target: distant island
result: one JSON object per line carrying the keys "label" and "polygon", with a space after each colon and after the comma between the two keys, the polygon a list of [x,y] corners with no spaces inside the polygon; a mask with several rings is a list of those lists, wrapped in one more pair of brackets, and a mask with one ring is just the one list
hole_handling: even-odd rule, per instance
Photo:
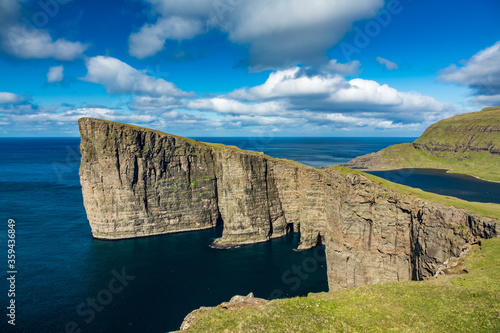
{"label": "distant island", "polygon": [[[500,206],[495,204],[475,203],[429,193],[401,185],[355,170],[339,166],[317,169],[292,161],[274,158],[258,152],[244,151],[236,147],[202,142],[140,127],[92,118],[80,118],[81,154],[80,175],[85,206],[94,238],[114,240],[204,229],[223,223],[223,236],[212,244],[220,249],[266,241],[293,232],[300,232],[300,249],[308,249],[320,244],[325,245],[329,291],[384,282],[429,279],[450,269],[450,263],[468,252],[471,244],[500,235]],[[478,132],[469,131],[456,138],[472,134],[467,144],[450,144],[454,134],[433,137],[435,133],[441,133],[442,125],[431,127],[416,143],[407,145],[409,150],[416,154],[425,146],[430,155],[454,149],[456,159],[474,161],[474,154],[496,154],[495,136],[491,139],[482,133],[493,133],[496,122],[490,122],[490,127],[480,126]],[[262,307],[267,303],[249,296],[234,299],[224,309],[243,309],[245,304]],[[192,329],[197,317],[193,315],[183,326]],[[498,112],[494,109],[482,111],[480,115]],[[456,147],[464,147],[459,158]],[[303,303],[311,302],[297,300],[297,308]],[[460,130],[460,124],[451,128]]]}
{"label": "distant island", "polygon": [[412,143],[406,143],[390,146],[378,152],[358,157],[349,162],[346,166],[353,169],[372,170],[381,170],[405,168],[427,168],[446,169],[452,172],[472,175],[487,180],[500,181],[500,107],[486,108],[479,112],[461,114],[438,122],[432,125],[416,140]]}

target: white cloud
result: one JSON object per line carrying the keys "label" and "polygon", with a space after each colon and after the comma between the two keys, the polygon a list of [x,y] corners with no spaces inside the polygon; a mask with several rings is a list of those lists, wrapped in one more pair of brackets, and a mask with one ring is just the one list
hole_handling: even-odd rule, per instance
{"label": "white cloud", "polygon": [[235,116],[229,115],[223,119],[227,122],[235,124],[247,126],[271,126],[269,125],[277,126],[277,125],[290,127],[296,127],[302,123],[296,119],[294,119],[283,117],[270,117],[255,115],[239,115]]}
{"label": "white cloud", "polygon": [[228,94],[226,97],[239,100],[262,101],[276,99],[286,100],[289,108],[294,109],[316,110],[326,112],[333,110],[340,110],[348,112],[374,111],[381,112],[416,112],[410,117],[414,118],[427,112],[441,112],[453,109],[451,105],[438,102],[434,98],[413,92],[401,92],[386,85],[382,85],[372,80],[356,79],[348,80],[337,75],[321,74],[310,76],[298,67],[271,73],[269,77],[264,84],[255,87],[238,89]]}
{"label": "white cloud", "polygon": [[482,95],[475,97],[473,102],[476,104],[478,104],[484,106],[499,106],[500,104],[500,94],[496,94],[498,95]]}
{"label": "white cloud", "polygon": [[53,66],[55,67],[50,67],[48,72],[47,75],[47,82],[51,83],[58,82],[62,81],[64,77],[63,73],[64,67],[62,66]]}
{"label": "white cloud", "polygon": [[280,68],[298,63],[315,63],[324,61],[326,50],[338,43],[355,21],[372,17],[384,4],[384,0],[361,0],[356,2],[345,0],[312,0],[308,1],[296,0],[278,0],[274,1],[262,0],[256,0],[241,3],[230,17],[229,37],[232,42],[250,45],[251,65],[257,69],[272,68]]}
{"label": "white cloud", "polygon": [[[156,11],[160,12],[163,16],[172,15],[178,15],[192,17],[207,16],[211,11],[215,9],[215,5],[218,1],[210,0],[186,0],[182,1],[176,0],[144,0],[147,2],[151,3]],[[230,0],[231,2],[227,2],[223,3],[219,0],[218,3],[222,5],[230,6],[233,4],[237,4],[243,0]]]}
{"label": "white cloud", "polygon": [[380,64],[385,66],[387,70],[391,71],[399,68],[397,64],[387,59],[381,57],[377,57],[376,59]]}
{"label": "white cloud", "polygon": [[338,63],[336,59],[333,59],[329,61],[327,65],[323,66],[322,70],[327,73],[343,75],[344,76],[357,74],[360,70],[361,63],[357,60],[347,63]]}
{"label": "white cloud", "polygon": [[[442,70],[438,79],[445,82],[455,83],[461,86],[467,86],[474,90],[476,95],[480,95],[491,96],[500,94],[500,41],[485,49],[468,59],[462,62],[464,64],[459,66],[454,64],[443,70]],[[488,98],[482,96],[482,99],[487,100]]]}
{"label": "white cloud", "polygon": [[245,104],[239,101],[219,97],[214,98],[193,100],[187,103],[187,107],[191,109],[214,111],[219,113],[263,115],[279,115],[281,112],[286,110],[286,106],[281,103],[275,102],[266,102],[254,104]]}
{"label": "white cloud", "polygon": [[16,104],[21,103],[24,99],[22,96],[8,92],[0,92],[0,104]]}
{"label": "white cloud", "polygon": [[[152,4],[154,12],[159,12],[162,16],[155,25],[146,25],[137,33],[131,35],[130,42],[130,53],[141,58],[157,53],[163,46],[165,39],[176,39],[174,29],[163,29],[168,26],[163,20],[184,18],[185,22],[190,22],[187,26],[188,36],[194,36],[204,31],[201,27],[215,28],[227,32],[230,40],[235,43],[249,46],[251,67],[255,70],[270,68],[282,68],[299,63],[317,64],[326,62],[326,51],[340,41],[355,21],[372,17],[384,6],[384,0],[359,0],[355,2],[347,0],[274,0],[232,1],[210,0],[186,0],[182,1],[166,0],[146,0]],[[139,41],[139,35],[144,41]],[[140,45],[145,50],[139,50]]]}
{"label": "white cloud", "polygon": [[115,58],[102,56],[98,56],[88,59],[86,62],[88,73],[83,79],[85,81],[100,84],[106,87],[108,93],[113,94],[135,94],[159,97],[163,96],[180,97],[185,97],[193,95],[179,89],[172,83],[160,78],[156,78],[148,75]]}
{"label": "white cloud", "polygon": [[154,55],[163,49],[166,39],[181,40],[186,39],[190,39],[201,33],[203,29],[201,21],[196,19],[188,19],[173,16],[175,17],[159,18],[155,25],[146,25],[141,28],[139,32],[131,34],[129,38],[129,53],[137,58],[142,59]]}
{"label": "white cloud", "polygon": [[1,1],[0,2],[0,24],[2,25],[6,25],[11,24],[17,20],[19,18],[20,14],[20,5],[18,0],[3,0]]}
{"label": "white cloud", "polygon": [[184,105],[183,101],[178,98],[174,97],[166,96],[155,97],[147,96],[136,96],[130,103],[132,108],[138,110],[148,110],[155,111],[182,107]]}
{"label": "white cloud", "polygon": [[368,127],[376,129],[408,129],[415,130],[420,124],[432,122],[459,113],[451,104],[438,102],[434,98],[414,92],[403,92],[375,81],[360,79],[347,80],[343,77],[325,72],[312,75],[302,68],[295,67],[290,69],[273,72],[262,85],[238,89],[224,96],[196,99],[185,103],[188,109],[211,112],[225,116],[226,121],[236,122],[241,126],[248,124],[265,124],[264,118],[269,118],[268,124],[281,124],[288,127],[300,127],[300,124],[321,126]]}
{"label": "white cloud", "polygon": [[23,122],[43,122],[74,123],[83,117],[90,117],[102,119],[132,123],[144,123],[153,122],[159,118],[150,115],[142,114],[120,114],[113,110],[105,108],[78,108],[80,109],[69,110],[69,111],[53,113],[54,112],[42,112],[18,116],[15,120]]}
{"label": "white cloud", "polygon": [[323,75],[308,76],[298,67],[277,71],[270,74],[269,77],[264,84],[255,87],[238,89],[227,95],[234,99],[255,100],[288,97],[295,97],[319,95],[326,95],[333,91],[338,90],[341,85],[345,84],[345,79],[339,76]]}
{"label": "white cloud", "polygon": [[3,50],[8,53],[19,58],[28,59],[41,59],[52,58],[67,61],[73,60],[81,56],[85,50],[90,46],[79,42],[71,42],[63,38],[54,40],[46,30],[34,29],[34,27],[28,27],[18,21],[21,17],[21,8],[20,4],[25,1],[7,0],[2,0],[0,3],[0,45]]}
{"label": "white cloud", "polygon": [[58,39],[53,41],[49,33],[43,30],[30,30],[20,25],[15,25],[1,32],[2,36],[2,46],[5,51],[19,58],[30,59],[39,59],[52,58],[65,61],[73,60],[81,56],[85,50],[90,46],[79,42],[70,42],[64,39]]}

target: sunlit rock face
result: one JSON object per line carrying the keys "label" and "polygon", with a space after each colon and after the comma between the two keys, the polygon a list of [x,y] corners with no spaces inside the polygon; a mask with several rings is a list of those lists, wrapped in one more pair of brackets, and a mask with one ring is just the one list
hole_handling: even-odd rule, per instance
{"label": "sunlit rock face", "polygon": [[326,247],[329,287],[335,289],[385,281],[418,280],[434,275],[437,267],[449,258],[459,255],[466,243],[481,238],[495,237],[499,233],[498,221],[479,217],[469,212],[396,192],[369,180],[362,175],[341,172],[334,168],[316,169],[291,161],[272,158],[261,153],[240,150],[236,147],[205,143],[152,130],[98,119],[84,118],[79,120],[82,156],[80,174],[84,203],[93,236],[102,239],[123,239],[210,228],[223,222],[223,236],[214,242],[215,247],[226,248],[265,241],[299,231],[301,236],[300,250],[309,249],[321,242]]}

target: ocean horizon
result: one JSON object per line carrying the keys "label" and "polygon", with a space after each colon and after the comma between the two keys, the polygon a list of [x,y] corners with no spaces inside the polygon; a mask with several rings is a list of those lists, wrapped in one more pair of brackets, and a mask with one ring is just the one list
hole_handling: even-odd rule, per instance
{"label": "ocean horizon", "polygon": [[[3,220],[13,219],[16,223],[16,242],[18,271],[16,284],[17,324],[14,328],[3,320],[0,324],[0,332],[64,332],[67,325],[75,325],[84,332],[164,332],[178,329],[183,319],[189,312],[202,306],[214,306],[228,300],[235,295],[245,295],[251,292],[257,297],[268,299],[299,296],[328,290],[323,246],[297,253],[299,234],[293,234],[261,244],[250,245],[230,250],[210,249],[210,243],[221,235],[221,226],[207,230],[116,241],[93,240],[84,207],[78,171],[80,165],[79,138],[0,138],[0,204]],[[217,138],[217,142],[263,152],[274,157],[292,159],[315,167],[347,162],[357,156],[377,151],[392,144],[413,141],[413,138],[276,138],[266,141],[249,139]],[[111,295],[108,304],[102,308],[94,309],[87,302]],[[306,263],[314,262],[314,268],[304,276],[295,271]],[[120,292],[110,293],[111,282],[124,280],[122,285],[114,285]],[[6,246],[7,226],[0,236],[1,246]],[[7,288],[5,277],[0,287]],[[196,138],[205,142],[214,138]]]}
{"label": "ocean horizon", "polygon": [[[229,250],[218,250],[208,247],[214,239],[220,237],[221,228],[118,241],[93,240],[84,207],[78,171],[80,165],[79,138],[0,138],[0,204],[3,220],[13,219],[16,223],[16,242],[18,271],[16,284],[17,324],[15,328],[1,320],[0,332],[64,332],[66,326],[74,323],[84,332],[163,332],[178,329],[184,317],[191,311],[202,306],[214,306],[238,294],[245,295],[253,291],[256,297],[269,298],[301,296],[328,290],[322,247],[301,252],[293,251],[298,247],[299,235],[293,234],[261,244],[251,245]],[[315,166],[343,163],[359,155],[376,151],[386,146],[405,141],[401,139],[319,138],[276,138],[265,140],[219,138],[221,143],[236,145],[243,149],[262,151],[274,157],[292,159]],[[87,305],[88,300],[104,295],[112,278],[123,273],[134,277],[101,311],[93,310]],[[317,268],[304,279],[291,271],[306,261],[314,260]],[[7,232],[6,226],[0,237],[1,245],[5,247]],[[7,288],[5,277],[1,283],[1,288]],[[210,138],[196,138],[206,141]]]}

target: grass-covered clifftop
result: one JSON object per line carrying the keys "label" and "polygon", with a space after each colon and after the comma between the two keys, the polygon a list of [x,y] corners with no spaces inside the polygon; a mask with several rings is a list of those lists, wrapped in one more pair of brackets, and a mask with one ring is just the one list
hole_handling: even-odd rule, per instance
{"label": "grass-covered clifftop", "polygon": [[461,114],[438,122],[432,125],[415,142],[391,146],[376,153],[359,157],[348,163],[347,167],[375,170],[406,168],[432,168],[447,169],[452,172],[473,175],[487,180],[500,181],[500,107],[482,109],[480,112]]}
{"label": "grass-covered clifftop", "polygon": [[457,266],[446,271],[447,274],[421,282],[410,281],[381,283],[362,287],[345,289],[327,293],[310,294],[306,297],[276,300],[266,304],[230,310],[219,307],[197,311],[196,318],[186,332],[424,332],[500,332],[500,237],[482,241],[482,247],[475,246],[464,259],[459,260]]}

